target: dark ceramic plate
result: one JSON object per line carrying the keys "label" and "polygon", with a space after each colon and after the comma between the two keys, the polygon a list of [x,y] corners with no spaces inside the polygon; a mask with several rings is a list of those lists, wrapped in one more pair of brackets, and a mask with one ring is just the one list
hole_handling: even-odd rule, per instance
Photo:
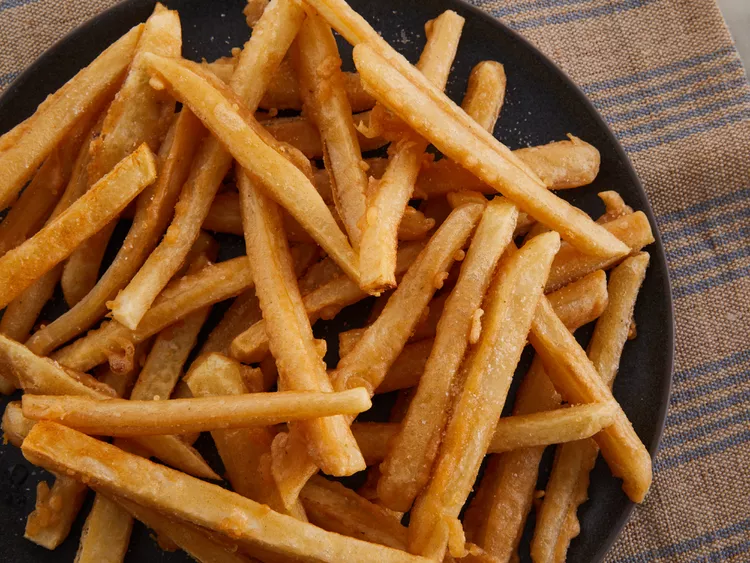
{"label": "dark ceramic plate", "polygon": [[[657,226],[645,194],[628,159],[604,121],[570,79],[526,41],[491,17],[457,0],[435,0],[416,2],[352,0],[352,5],[397,49],[415,62],[424,43],[423,23],[450,8],[466,17],[466,25],[447,93],[460,102],[471,67],[482,60],[491,59],[505,63],[509,92],[495,134],[512,149],[562,139],[568,131],[588,141],[602,151],[601,171],[594,185],[560,194],[596,217],[603,209],[595,193],[605,189],[616,189],[633,208],[646,211],[655,232]],[[648,449],[655,453],[663,427],[671,379],[673,344],[673,316],[666,262],[659,235],[648,250],[653,259],[635,312],[639,338],[627,343],[614,392]],[[33,112],[37,105],[133,25],[146,20],[153,7],[153,0],[131,0],[122,3],[80,27],[49,50],[9,87],[0,100],[0,131],[6,131]],[[33,509],[35,484],[49,475],[25,462],[17,448],[0,445],[0,547],[3,561],[72,561],[85,514],[83,510],[68,540],[53,553],[22,539],[25,517]],[[229,53],[231,47],[242,45],[249,33],[241,13],[245,0],[169,0],[168,6],[181,12],[185,57],[212,59]],[[634,508],[600,459],[591,477],[590,499],[581,510],[582,534],[572,543],[569,560],[582,563],[601,560]],[[185,554],[160,552],[144,527],[136,526],[126,561],[187,561]],[[334,336],[344,323],[350,327],[365,322],[367,303],[345,310],[343,322],[316,324],[315,331],[322,337]],[[221,237],[224,258],[242,252],[242,242],[234,237]],[[51,319],[65,310],[59,297],[43,313],[43,318]],[[528,561],[530,522],[522,548],[522,559]],[[340,41],[345,65],[351,66],[349,46]],[[218,461],[210,451],[210,440],[203,440],[209,461]],[[334,363],[337,346],[335,337],[329,346]],[[539,482],[543,488],[549,464],[548,459]],[[120,236],[124,236],[128,225],[122,225]]]}

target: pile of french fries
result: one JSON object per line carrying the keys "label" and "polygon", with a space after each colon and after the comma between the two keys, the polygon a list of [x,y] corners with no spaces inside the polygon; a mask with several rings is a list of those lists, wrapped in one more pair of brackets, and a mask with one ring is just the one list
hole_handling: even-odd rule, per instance
{"label": "pile of french fries", "polygon": [[[587,498],[589,473],[600,452],[632,501],[642,502],[651,484],[651,459],[611,392],[625,342],[636,334],[632,311],[650,259],[642,249],[654,240],[648,220],[613,192],[600,193],[606,212],[596,221],[558,197],[554,191],[588,185],[599,172],[599,152],[576,137],[511,152],[492,133],[504,102],[506,78],[502,63],[487,60],[474,67],[460,108],[443,93],[461,36],[464,19],[450,10],[425,23],[426,44],[414,67],[342,0],[251,0],[245,13],[253,34],[243,48],[218,61],[195,63],[182,58],[179,14],[161,5],[39,106],[35,114],[0,138],[0,204],[11,207],[0,228],[0,384],[4,394],[24,393],[3,412],[2,431],[29,461],[55,474],[53,486],[41,483],[25,537],[51,550],[64,541],[90,487],[97,494],[80,541],[77,563],[124,560],[134,518],[156,531],[161,546],[181,549],[200,561],[513,561],[532,504],[537,508],[531,552],[534,562],[564,561],[571,540],[579,533],[578,508]],[[313,336],[312,325],[374,295],[372,314],[363,327],[340,333],[338,365],[326,370],[326,342]],[[212,482],[221,479],[193,446],[200,432],[211,432],[231,491]],[[247,255],[216,263],[218,244],[208,231],[244,235]],[[511,416],[501,417],[522,351],[528,342],[537,353],[518,390]],[[376,393],[398,395],[388,421],[357,422]],[[99,274],[114,227],[122,217],[133,221],[111,264]],[[49,323],[39,317],[59,282],[70,309]],[[540,460],[547,445],[559,444],[545,492],[536,491]],[[333,30],[353,45],[356,73],[343,73]],[[330,479],[366,471],[366,483],[356,491]],[[572,333],[594,320],[597,326],[585,352]],[[213,305],[232,300],[218,324],[206,326]],[[377,158],[362,153],[388,146]]]}

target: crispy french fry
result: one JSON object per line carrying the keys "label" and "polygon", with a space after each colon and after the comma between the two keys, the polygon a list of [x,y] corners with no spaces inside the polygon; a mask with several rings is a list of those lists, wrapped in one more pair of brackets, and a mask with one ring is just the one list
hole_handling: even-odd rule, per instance
{"label": "crispy french fry", "polygon": [[88,116],[98,114],[100,110],[115,93],[132,59],[144,26],[138,25],[123,36],[43,103],[22,128],[15,129],[8,146],[0,155],[0,208],[4,208],[12,201],[35,170],[77,123]]}
{"label": "crispy french fry", "polygon": [[546,233],[530,241],[519,251],[511,253],[501,263],[485,302],[486,311],[480,339],[464,365],[463,387],[456,399],[430,482],[415,503],[409,530],[409,551],[441,559],[450,541],[452,556],[463,556],[463,541],[455,536],[458,515],[471,490],[503,407],[512,376],[525,343],[553,258],[559,247],[559,236],[555,233]]}
{"label": "crispy french fry", "polygon": [[[578,279],[591,272],[601,269],[607,269],[619,263],[623,257],[615,259],[601,259],[588,255],[583,254],[568,244],[563,244],[554,262],[546,290],[546,292],[553,291]],[[643,212],[639,211],[618,218],[601,225],[627,245],[630,249],[631,254],[638,253],[641,249],[654,241],[652,231],[647,217]]]}
{"label": "crispy french fry", "polygon": [[20,447],[21,443],[36,422],[23,416],[20,401],[12,401],[7,404],[4,411],[2,419],[2,428],[4,435],[4,439],[14,445]]}
{"label": "crispy french fry", "polygon": [[[200,229],[220,185],[230,168],[232,157],[213,136],[208,136],[203,141],[194,160],[192,168],[175,210],[175,216],[167,231],[163,240],[146,261],[138,272],[111,305],[114,318],[130,329],[136,328],[158,295],[181,266]],[[273,0],[263,13],[250,40],[246,43],[229,85],[238,95],[249,111],[254,111],[273,73],[295,37],[304,16],[303,8],[294,0]]]}
{"label": "crispy french fry", "polygon": [[292,54],[299,81],[304,113],[318,129],[331,184],[334,202],[354,248],[358,250],[362,234],[360,223],[366,209],[365,195],[368,184],[368,179],[362,160],[360,145],[352,115],[352,110],[346,95],[338,49],[331,29],[324,20],[314,13],[309,13],[299,32]]}
{"label": "crispy french fry", "polygon": [[[567,240],[582,252],[601,257],[617,257],[627,254],[626,246],[578,210],[546,189],[537,176],[503,145],[469,118],[435,87],[423,88],[424,80],[417,86],[400,73],[401,67],[395,68],[369,44],[361,43],[354,48],[354,60],[365,85],[374,96],[446,155],[492,186],[538,220],[556,229]],[[325,0],[314,0],[315,6]],[[432,93],[439,97],[431,98]]]}
{"label": "crispy french fry", "polygon": [[261,393],[223,397],[209,397],[163,401],[141,401],[116,399],[104,400],[72,396],[24,395],[22,401],[24,416],[36,420],[52,420],[91,434],[127,437],[185,433],[263,425],[343,414],[355,415],[370,408],[371,404],[365,390],[352,389],[338,393],[292,392]]}
{"label": "crispy french fry", "polygon": [[492,132],[494,128],[504,102],[506,86],[506,77],[503,65],[495,61],[482,61],[472,69],[462,104],[462,109],[487,131]]}
{"label": "crispy french fry", "polygon": [[[310,318],[311,324],[320,318],[331,319],[342,309],[367,297],[366,293],[360,289],[359,285],[346,276],[340,275],[306,294],[302,300],[305,310]],[[266,320],[261,320],[236,337],[232,343],[232,356],[246,363],[260,362],[269,352],[268,344],[269,340],[266,331]],[[404,272],[413,264],[423,247],[421,244],[409,244],[401,248],[397,265],[397,270],[399,274]]]}
{"label": "crispy french fry", "polygon": [[101,494],[97,494],[93,505],[84,525],[78,550],[76,556],[76,563],[118,563],[123,561],[128,547],[133,524],[133,520],[129,513],[118,504]]}
{"label": "crispy french fry", "polygon": [[[380,463],[385,457],[388,450],[388,442],[396,435],[399,430],[399,423],[360,423],[356,422],[352,424],[352,431],[368,466],[369,467]],[[23,416],[19,411],[18,415]]]}
{"label": "crispy french fry", "polygon": [[[555,314],[548,300],[544,298],[537,309],[529,337],[529,341],[543,361],[548,374],[556,388],[567,401],[580,403],[593,402],[613,402],[612,394],[606,383],[599,377],[594,366],[571,334]],[[651,484],[651,459],[648,452],[638,437],[626,415],[619,406],[615,423],[596,435],[595,439],[614,475],[623,479],[623,488],[633,502],[642,502]]]}
{"label": "crispy french fry", "polygon": [[159,299],[143,318],[137,330],[131,331],[116,321],[110,321],[102,324],[98,329],[90,331],[87,335],[55,353],[52,357],[62,365],[82,371],[88,370],[106,361],[112,357],[116,358],[129,351],[134,346],[195,311],[204,307],[235,296],[253,287],[253,282],[247,257],[239,257],[208,266],[194,275],[186,276],[177,284],[171,296]]}
{"label": "crispy french fry", "polygon": [[[376,387],[375,392],[377,394],[387,393],[392,391],[414,387],[418,384],[420,378],[424,370],[433,345],[433,340],[429,339],[406,345],[398,356],[391,365],[382,382]],[[352,349],[355,343],[357,342],[352,342]],[[340,355],[344,356],[343,351]]]}
{"label": "crispy french fry", "polygon": [[209,334],[200,351],[201,355],[215,352],[224,355],[229,355],[232,340],[249,327],[262,319],[262,312],[254,288],[239,295],[226,312],[219,323]]}
{"label": "crispy french fry", "polygon": [[405,551],[407,547],[407,529],[392,512],[367,500],[340,483],[331,481],[316,475],[311,478],[302,490],[300,498],[312,523],[329,531]]}
{"label": "crispy french fry", "polygon": [[[271,428],[264,426],[256,426],[242,429],[213,431],[212,436],[222,459],[228,478],[235,492],[269,506],[278,512],[290,514],[301,520],[306,520],[304,509],[297,502],[290,511],[286,509],[270,472],[271,444],[275,435]],[[211,354],[197,359],[186,378],[188,386],[194,397],[225,396],[242,395],[248,392],[241,374],[241,366],[236,362],[218,354]]]}
{"label": "crispy french fry", "polygon": [[[421,168],[428,142],[415,133],[407,133],[390,149],[388,166],[378,184],[376,193],[368,200],[364,223],[359,261],[362,288],[368,292],[377,294],[396,285],[395,272],[398,228],[413,192],[417,176]],[[430,23],[428,39],[417,66],[424,76],[440,90],[444,89],[456,53],[464,22],[463,18],[452,11],[446,11]]]}
{"label": "crispy french fry", "polygon": [[618,192],[610,190],[608,191],[600,192],[596,195],[601,199],[605,206],[605,213],[597,219],[597,223],[606,223],[625,215],[631,214],[635,211],[631,207],[626,204]]}
{"label": "crispy french fry", "polygon": [[[589,439],[565,444],[559,449],[544,499],[537,515],[537,525],[531,545],[532,554],[536,561],[554,561],[556,550],[569,514],[575,516],[579,505],[587,498],[588,475],[598,457],[598,448],[594,440]],[[608,288],[610,299],[608,305],[597,322],[589,347],[588,355],[604,384],[611,388],[617,373],[621,355],[630,327],[637,296],[649,263],[649,254],[641,253],[626,260],[612,271]]]}
{"label": "crispy french fry", "polygon": [[0,306],[4,307],[39,278],[67,257],[81,242],[102,228],[148,185],[155,179],[156,173],[154,157],[147,146],[143,145],[127,157],[62,214],[21,245],[0,258],[0,285],[3,289],[0,299]]}
{"label": "crispy french fry", "polygon": [[[140,144],[146,143],[152,151],[157,152],[172,119],[175,105],[174,99],[165,93],[154,90],[149,86],[147,70],[143,61],[143,55],[148,52],[171,57],[180,56],[182,44],[180,20],[177,11],[167,9],[158,2],[152,14],[146,22],[125,80],[108,110],[104,119],[100,136],[91,143],[90,149],[92,154],[88,173],[90,185],[94,184]],[[117,221],[113,221],[83,243],[71,255],[64,266],[61,281],[64,296],[71,307],[83,299],[96,284],[104,253]],[[120,286],[108,289],[112,295],[100,299],[98,306],[104,314],[104,301],[110,297],[125,284],[126,280],[120,279]],[[146,192],[142,206],[153,205],[158,209],[160,202],[152,203],[153,188]],[[131,275],[139,266],[130,261]],[[141,241],[135,241],[135,247],[139,248]]]}
{"label": "crispy french fry", "polygon": [[116,370],[108,364],[96,367],[95,373],[98,381],[112,388],[115,392],[117,398],[130,398],[132,390],[141,370],[142,363],[149,349],[150,341],[146,341],[135,346],[132,356],[122,365],[118,365]]}
{"label": "crispy french fry", "polygon": [[153,73],[168,84],[176,97],[191,108],[230,151],[232,155],[263,189],[288,211],[339,264],[355,280],[358,276],[354,252],[318,193],[304,174],[272,146],[268,144],[269,139],[259,134],[265,131],[245,108],[240,107],[241,101],[228,89],[218,83],[211,83],[196,64],[150,55],[148,59]]}
{"label": "crispy french fry", "polygon": [[447,302],[437,325],[435,342],[414,398],[403,422],[401,431],[391,444],[390,452],[381,466],[382,477],[378,485],[378,493],[385,505],[394,510],[407,511],[428,480],[439,446],[441,436],[446,425],[452,386],[471,339],[473,332],[479,332],[482,300],[491,280],[500,257],[512,237],[518,212],[515,206],[503,198],[496,198],[487,205],[461,268],[459,279]]}
{"label": "crispy french fry", "polygon": [[85,498],[87,487],[75,479],[64,475],[57,475],[51,489],[44,480],[37,485],[35,510],[28,516],[24,537],[43,547],[52,550],[58,547],[68,535],[74,520]]}
{"label": "crispy french fry", "polygon": [[[58,424],[43,422],[36,425],[24,442],[23,453],[29,461],[47,469],[70,473],[79,478],[86,478],[97,491],[123,497],[190,523],[222,533],[248,547],[304,561],[376,560],[386,563],[427,561],[422,558],[389,548],[330,533],[285,515],[281,515],[239,495],[143,459]],[[86,456],[78,455],[85,450]]]}
{"label": "crispy french fry", "polygon": [[[326,372],[324,363],[316,348],[309,318],[299,290],[281,220],[280,207],[262,193],[242,170],[238,179],[245,232],[246,245],[251,264],[259,265],[253,271],[268,338],[268,345],[277,362],[281,389],[331,392],[333,388]],[[293,427],[293,432],[304,432],[316,464],[331,475],[349,475],[364,468],[365,464],[343,416],[305,421]],[[232,345],[234,351],[236,338]]]}

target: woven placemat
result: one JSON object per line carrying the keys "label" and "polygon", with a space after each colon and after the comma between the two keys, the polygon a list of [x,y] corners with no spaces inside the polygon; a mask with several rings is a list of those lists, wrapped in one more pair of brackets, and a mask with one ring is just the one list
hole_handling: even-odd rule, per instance
{"label": "woven placemat", "polygon": [[[607,559],[607,563],[750,561],[750,258],[750,90],[739,59],[718,8],[712,0],[473,0],[474,4],[519,30],[574,78],[608,121],[633,161],[653,205],[666,247],[673,287],[677,328],[677,348],[673,390],[666,429],[655,464],[655,483],[645,503],[638,508]],[[80,23],[113,4],[115,0],[0,0],[0,91],[48,47]]]}

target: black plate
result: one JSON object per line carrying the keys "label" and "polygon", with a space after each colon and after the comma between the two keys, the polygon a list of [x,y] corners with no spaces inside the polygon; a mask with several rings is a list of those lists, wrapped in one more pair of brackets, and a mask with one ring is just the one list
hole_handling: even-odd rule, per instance
{"label": "black plate", "polygon": [[[423,23],[450,8],[466,17],[466,25],[447,93],[460,102],[471,67],[483,59],[502,61],[508,77],[508,93],[495,134],[512,149],[562,139],[568,131],[595,145],[602,153],[601,173],[592,186],[559,193],[594,216],[604,210],[595,193],[610,188],[620,192],[628,204],[647,213],[657,240],[648,250],[653,258],[635,312],[639,338],[627,343],[614,393],[652,454],[656,451],[664,423],[671,379],[674,333],[672,306],[666,261],[651,207],[626,155],[596,110],[569,78],[525,40],[486,14],[457,0],[435,0],[416,2],[351,0],[352,5],[397,49],[415,62],[424,43]],[[153,0],[130,0],[118,5],[81,26],[45,53],[9,87],[0,100],[0,131],[6,131],[33,112],[37,105],[133,25],[146,19],[153,8]],[[25,462],[17,448],[0,445],[0,547],[4,561],[73,561],[83,519],[81,515],[69,539],[53,553],[22,539],[25,517],[33,508],[35,483],[49,475]],[[168,7],[179,10],[183,26],[185,57],[211,59],[224,55],[247,39],[248,31],[241,13],[245,0],[169,0]],[[590,499],[581,510],[582,534],[572,543],[569,560],[579,562],[599,561],[608,550],[634,508],[600,459],[591,477]],[[182,553],[161,553],[143,527],[136,527],[126,561],[188,561]],[[364,322],[364,307],[347,310],[348,326]],[[222,236],[226,256],[241,252],[241,242]],[[327,337],[341,326],[319,323],[315,332]],[[345,65],[351,67],[350,48],[340,41]],[[47,318],[62,311],[58,302],[44,312]],[[525,541],[521,558],[528,561],[528,547]],[[540,487],[547,475],[543,470]]]}

